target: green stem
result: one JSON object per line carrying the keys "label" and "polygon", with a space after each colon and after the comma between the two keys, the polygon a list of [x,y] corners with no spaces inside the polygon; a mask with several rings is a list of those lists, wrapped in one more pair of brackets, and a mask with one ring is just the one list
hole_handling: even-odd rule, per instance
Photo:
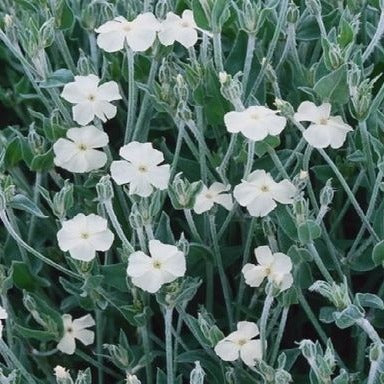
{"label": "green stem", "polygon": [[153,378],[151,365],[149,357],[151,353],[151,346],[149,337],[148,332],[147,325],[143,325],[145,326],[140,327],[140,329],[142,337],[144,353],[148,358],[145,365],[146,377],[146,381],[148,384],[152,384],[153,382]]}
{"label": "green stem", "polygon": [[329,283],[333,283],[335,281],[334,280],[328,271],[321,258],[317,251],[317,250],[313,243],[309,243],[308,245],[307,243],[307,247],[314,260],[316,264],[323,276]]}
{"label": "green stem", "polygon": [[124,139],[124,144],[127,144],[130,140],[131,137],[134,130],[134,126],[136,103],[136,89],[134,67],[134,53],[127,45],[126,50],[127,65],[128,73],[128,93],[127,97],[128,101],[127,114],[126,125]]}
{"label": "green stem", "polygon": [[[35,183],[33,193],[33,201],[37,206],[38,204],[40,195],[39,190],[39,188],[41,184],[42,176],[41,172],[36,171],[36,175],[35,178]],[[27,238],[27,242],[30,243],[32,239],[34,232],[36,221],[36,216],[32,214],[31,219],[29,226]]]}
{"label": "green stem", "polygon": [[195,240],[201,243],[203,243],[203,241],[198,231],[194,222],[192,214],[190,209],[184,209],[183,211],[188,224],[190,230]]}
{"label": "green stem", "polygon": [[173,358],[172,335],[172,323],[173,307],[166,307],[164,315],[165,331],[166,353],[166,364],[167,380],[167,384],[174,384]]}
{"label": "green stem", "polygon": [[221,33],[219,32],[214,32],[213,35],[213,42],[214,60],[216,69],[219,73],[224,71],[223,58],[222,54]]}
{"label": "green stem", "polygon": [[363,53],[362,58],[363,62],[366,61],[373,52],[375,48],[378,44],[384,32],[384,9],[382,9],[381,12],[379,22],[376,29],[375,33],[366,49]]}
{"label": "green stem", "polygon": [[177,171],[177,166],[179,159],[182,145],[183,141],[185,127],[184,123],[181,123],[178,127],[178,131],[176,145],[174,153],[174,156],[172,160],[170,181],[171,180],[172,180]]}
{"label": "green stem", "polygon": [[215,255],[215,259],[217,264],[219,275],[224,297],[227,314],[230,325],[230,329],[233,329],[234,326],[232,308],[232,301],[231,297],[229,284],[226,276],[221,253],[218,241],[216,229],[215,219],[215,215],[209,215],[209,219],[211,235],[213,243],[213,247]]}
{"label": "green stem", "polygon": [[277,357],[279,350],[281,342],[286,326],[287,319],[289,311],[289,307],[284,307],[282,313],[280,322],[277,335],[276,335],[271,355],[269,364],[273,367]]}
{"label": "green stem", "polygon": [[104,382],[104,375],[103,356],[102,351],[103,353],[103,323],[102,312],[99,308],[95,310],[96,324],[96,340],[97,360],[99,365],[98,368],[98,382],[99,384],[103,384]]}
{"label": "green stem", "polygon": [[363,121],[359,123],[360,132],[363,146],[363,150],[365,154],[367,162],[366,163],[370,184],[373,185],[374,182],[376,177],[375,172],[375,167],[372,154],[371,146],[369,138],[369,133],[368,133],[366,121]]}
{"label": "green stem", "polygon": [[20,374],[25,378],[27,383],[30,384],[37,384],[37,383],[33,377],[33,376],[29,374],[22,364],[13,353],[6,344],[3,339],[0,338],[0,352],[2,356],[6,359],[9,359],[13,365],[15,369],[19,370]]}
{"label": "green stem", "polygon": [[227,179],[226,175],[227,167],[228,163],[232,156],[236,143],[238,134],[234,132],[231,136],[229,144],[227,150],[221,163],[217,170],[220,176],[224,183],[227,183]]}
{"label": "green stem", "polygon": [[288,174],[280,160],[276,152],[273,148],[269,148],[268,151],[269,154],[274,164],[278,170],[279,172],[284,178],[289,180],[290,179]]}
{"label": "green stem", "polygon": [[13,332],[11,322],[11,314],[12,314],[8,299],[6,294],[5,293],[1,295],[1,300],[3,308],[5,309],[8,315],[8,318],[3,321],[5,321],[6,331],[6,337],[7,343],[11,351],[13,350]]}
{"label": "green stem", "polygon": [[249,175],[251,172],[253,164],[255,151],[255,142],[251,140],[248,140],[248,147],[247,160],[246,165],[244,170],[243,179],[246,179]]}
{"label": "green stem", "polygon": [[56,45],[58,48],[64,60],[65,64],[73,73],[74,74],[76,74],[76,66],[71,53],[69,49],[63,33],[61,30],[56,30],[55,39],[56,37]]}
{"label": "green stem", "polygon": [[260,322],[260,337],[261,341],[262,355],[265,360],[266,357],[266,327],[269,314],[274,299],[272,295],[268,294],[267,294],[263,307]]}
{"label": "green stem", "polygon": [[256,42],[255,35],[253,34],[248,34],[248,37],[246,55],[243,70],[243,75],[242,82],[243,92],[245,95],[250,73],[252,65],[253,58],[255,46],[255,40]]}
{"label": "green stem", "polygon": [[40,253],[23,241],[12,226],[9,221],[6,213],[4,210],[0,210],[0,218],[8,232],[15,241],[29,252],[42,261],[63,273],[78,280],[82,280],[82,278],[76,273],[54,262]]}

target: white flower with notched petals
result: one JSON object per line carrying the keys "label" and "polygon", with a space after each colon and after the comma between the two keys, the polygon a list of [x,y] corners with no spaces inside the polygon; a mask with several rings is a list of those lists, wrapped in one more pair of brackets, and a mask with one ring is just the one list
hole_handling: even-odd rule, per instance
{"label": "white flower with notched petals", "polygon": [[[201,29],[196,25],[194,18],[192,10],[185,10],[181,17],[177,15],[172,12],[167,13],[166,19],[162,22],[158,36],[161,43],[166,46],[172,45],[176,41],[183,45],[186,49],[193,47],[196,43],[198,39],[198,35],[197,31]],[[203,33],[207,33],[205,30]]]}
{"label": "white flower with notched petals", "polygon": [[140,143],[134,141],[122,147],[119,152],[120,156],[126,160],[113,161],[111,165],[111,175],[115,182],[120,185],[125,184],[129,184],[129,194],[135,194],[144,197],[150,196],[153,191],[154,187],[158,189],[163,190],[167,188],[170,176],[170,165],[158,165],[164,161],[163,153],[154,149],[151,143]]}
{"label": "white flower with notched petals", "polygon": [[293,282],[293,278],[291,273],[292,267],[292,262],[289,256],[279,252],[272,254],[271,249],[267,246],[260,246],[255,249],[255,255],[258,265],[248,263],[241,269],[246,283],[247,284],[252,287],[259,287],[263,282],[265,278],[277,285],[281,291],[283,291],[291,287]]}
{"label": "white flower with notched petals", "polygon": [[264,170],[256,170],[249,175],[246,180],[242,180],[242,183],[238,185],[234,188],[234,196],[241,206],[246,206],[250,215],[256,217],[263,217],[267,215],[276,208],[278,202],[284,204],[289,204],[293,202],[293,198],[297,191],[294,185],[289,180],[284,180],[278,183],[274,181],[270,174],[265,172]]}
{"label": "white flower with notched petals", "polygon": [[125,41],[133,51],[141,52],[145,51],[151,47],[155,41],[157,32],[160,28],[160,23],[152,13],[149,12],[138,15],[134,20],[130,21],[120,16],[111,21],[105,23],[94,31],[99,34],[97,38],[97,43],[99,47],[107,52],[115,52],[123,49]]}
{"label": "white flower with notched petals", "polygon": [[305,101],[300,104],[297,112],[294,116],[294,119],[298,121],[307,121],[313,123],[304,131],[303,136],[310,145],[316,148],[325,148],[329,146],[336,149],[341,147],[344,143],[348,132],[353,131],[352,127],[343,122],[342,118],[339,116],[330,116],[331,108],[331,104],[325,103],[317,107],[313,102]]}
{"label": "white flower with notched petals", "polygon": [[62,228],[58,231],[57,236],[59,248],[63,251],[69,251],[71,257],[74,259],[88,262],[95,258],[96,254],[96,251],[108,251],[114,241],[114,235],[107,227],[107,220],[95,214],[85,215],[81,213],[70,220],[64,221],[62,224]]}
{"label": "white flower with notched petals", "polygon": [[94,326],[95,322],[91,315],[89,314],[78,319],[72,320],[72,316],[69,314],[65,314],[62,316],[64,332],[63,336],[57,345],[57,349],[62,352],[70,355],[74,353],[76,348],[76,339],[83,343],[85,346],[92,344],[94,341],[94,332],[86,328]]}
{"label": "white flower with notched petals", "polygon": [[132,283],[143,290],[152,293],[157,292],[163,285],[171,282],[184,275],[186,271],[186,262],[184,253],[175,246],[174,245],[164,244],[157,240],[149,240],[149,249],[150,257],[140,250],[131,254],[128,261],[127,274],[132,279]]}
{"label": "white flower with notched petals", "polygon": [[64,99],[73,104],[77,104],[72,109],[74,121],[81,125],[86,125],[92,121],[96,116],[103,122],[116,116],[117,108],[111,102],[122,98],[119,92],[118,86],[116,82],[112,81],[107,82],[99,86],[100,79],[95,75],[91,74],[86,76],[75,76],[75,81],[65,85],[61,95]]}
{"label": "white flower with notched petals", "polygon": [[259,329],[255,323],[246,321],[237,322],[237,330],[218,342],[214,349],[217,355],[224,361],[235,361],[240,357],[245,364],[249,366],[254,366],[256,360],[262,360],[262,350],[261,341],[258,339],[254,340],[255,337],[259,335]]}
{"label": "white flower with notched petals", "polygon": [[265,139],[269,135],[275,136],[280,134],[286,125],[286,118],[281,116],[276,115],[278,111],[272,110],[263,106],[252,106],[242,111],[232,111],[225,114],[224,121],[228,132],[233,133],[241,132],[245,137],[253,141],[260,141]]}
{"label": "white flower with notched petals", "polygon": [[92,171],[103,167],[107,161],[107,157],[105,153],[95,149],[104,147],[108,144],[109,139],[107,134],[94,126],[86,126],[79,128],[70,128],[66,133],[67,139],[61,138],[54,143],[53,150],[55,155],[54,160],[55,165],[75,173],[83,173]]}
{"label": "white flower with notched petals", "polygon": [[225,209],[230,210],[232,209],[233,205],[232,195],[228,193],[223,193],[230,190],[230,186],[217,182],[215,182],[208,188],[204,185],[201,191],[197,196],[194,206],[194,211],[198,214],[208,211],[216,204],[222,205]]}

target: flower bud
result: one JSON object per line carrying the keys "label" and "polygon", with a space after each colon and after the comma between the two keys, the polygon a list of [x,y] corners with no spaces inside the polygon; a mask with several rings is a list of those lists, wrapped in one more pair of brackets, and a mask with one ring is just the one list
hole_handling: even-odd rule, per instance
{"label": "flower bud", "polygon": [[334,190],[332,187],[331,183],[332,179],[328,179],[324,188],[323,187],[320,193],[320,205],[323,206],[328,206],[332,203],[334,196]]}
{"label": "flower bud", "polygon": [[176,120],[186,122],[192,120],[192,113],[186,102],[182,101],[180,101],[177,106],[176,111]]}
{"label": "flower bud", "polygon": [[262,223],[262,228],[265,236],[269,238],[270,236],[274,237],[276,233],[276,227],[275,225],[269,216],[267,216],[263,218]]}
{"label": "flower bud", "polygon": [[108,175],[104,175],[99,181],[96,186],[97,193],[99,202],[103,202],[111,200],[114,196],[113,186],[111,181],[111,177]]}
{"label": "flower bud", "polygon": [[226,384],[235,384],[236,382],[235,376],[235,372],[234,368],[230,367],[228,367],[225,372],[225,376]]}
{"label": "flower bud", "polygon": [[155,6],[155,16],[160,20],[164,20],[166,17],[167,13],[171,10],[169,5],[168,0],[158,0]]}
{"label": "flower bud", "polygon": [[73,381],[70,374],[68,370],[63,367],[59,365],[57,365],[54,369],[54,376],[55,374],[57,384],[73,384]]}
{"label": "flower bud", "polygon": [[144,225],[144,223],[142,217],[138,208],[138,204],[136,203],[135,202],[132,206],[130,215],[129,216],[129,220],[130,224],[133,229],[139,229],[143,227]]}
{"label": "flower bud", "polygon": [[80,75],[85,76],[95,72],[95,69],[93,64],[89,57],[85,54],[83,50],[79,49],[80,53],[79,58],[77,62],[77,73]]}
{"label": "flower bud", "polygon": [[59,192],[54,195],[53,200],[53,207],[52,205],[53,212],[60,221],[64,219],[69,209],[71,209],[74,204],[73,191],[73,184],[69,180],[65,180],[63,188]]}
{"label": "flower bud", "polygon": [[310,286],[309,289],[310,290],[318,293],[329,300],[339,311],[341,311],[348,307],[352,303],[349,295],[348,288],[346,280],[344,278],[344,282],[340,284],[336,284],[334,281],[332,284],[324,281],[317,281]]}
{"label": "flower bud", "polygon": [[25,291],[23,293],[23,303],[25,307],[30,313],[36,322],[46,329],[48,328],[48,324],[45,318],[43,318],[43,314],[40,315],[39,307],[38,306],[34,298],[29,294]]}
{"label": "flower bud", "polygon": [[243,5],[241,10],[237,10],[239,22],[240,24],[240,28],[246,32],[246,33],[256,35],[264,20],[260,17],[261,13],[261,8],[260,3],[255,3],[249,0],[244,0]]}
{"label": "flower bud", "polygon": [[315,16],[321,16],[322,8],[321,10],[321,5],[319,0],[307,0],[305,1],[306,7],[311,14]]}
{"label": "flower bud", "polygon": [[220,84],[221,84],[220,90],[223,97],[227,100],[232,103],[237,110],[243,109],[241,101],[241,97],[243,92],[241,81],[239,79],[241,73],[238,73],[233,77],[225,72],[220,72],[219,75]]}
{"label": "flower bud", "polygon": [[176,84],[174,88],[174,91],[176,95],[176,98],[181,102],[186,102],[188,99],[189,95],[189,91],[188,86],[184,79],[182,75],[178,74],[176,78]]}
{"label": "flower bud", "polygon": [[291,118],[293,117],[295,112],[294,109],[290,103],[284,100],[276,98],[274,103],[281,115],[287,118]]}
{"label": "flower bud", "polygon": [[45,141],[44,137],[38,134],[32,124],[29,129],[29,132],[27,136],[27,140],[30,147],[34,155],[39,155],[45,152]]}
{"label": "flower bud", "polygon": [[309,173],[306,171],[301,170],[293,179],[292,182],[293,184],[296,188],[299,193],[305,190],[306,187],[308,183],[309,177]]}
{"label": "flower bud", "polygon": [[188,180],[181,177],[182,173],[178,173],[175,177],[173,181],[168,190],[168,194],[170,198],[172,204],[175,209],[192,209],[195,203],[196,198],[197,194],[202,190],[203,185],[202,181],[191,183]]}
{"label": "flower bud", "polygon": [[39,31],[39,40],[41,48],[46,48],[52,45],[55,39],[55,18],[53,17],[44,22]]}
{"label": "flower bud", "polygon": [[109,355],[109,357],[115,365],[123,370],[127,370],[129,368],[131,361],[129,351],[121,345],[104,344],[103,346],[107,351]]}
{"label": "flower bud", "polygon": [[298,20],[300,15],[299,8],[292,2],[290,2],[287,12],[287,22],[292,24],[296,24]]}
{"label": "flower bud", "polygon": [[[0,367],[0,384],[19,384],[20,382],[20,378],[17,370],[12,370],[7,376],[4,374],[2,369]],[[68,384],[70,384],[69,382]]]}
{"label": "flower bud", "polygon": [[376,362],[378,361],[382,358],[383,354],[383,347],[382,345],[377,343],[373,343],[370,348],[369,353],[369,358],[370,362]]}
{"label": "flower bud", "polygon": [[180,236],[180,238],[176,244],[177,248],[180,250],[187,256],[189,252],[189,242],[185,237],[184,232],[182,232]]}
{"label": "flower bud", "polygon": [[190,376],[190,384],[204,384],[204,381],[205,373],[201,366],[199,361],[195,361],[195,368],[191,371]]}
{"label": "flower bud", "polygon": [[299,194],[301,195],[297,195],[294,199],[293,206],[293,211],[296,217],[296,223],[300,225],[306,222],[308,217],[309,217],[309,212],[308,201],[304,198],[302,194]]}
{"label": "flower bud", "polygon": [[331,42],[326,39],[323,39],[322,42],[323,42],[324,52],[324,62],[328,69],[333,70],[339,68],[344,62],[343,54],[341,49],[339,45]]}
{"label": "flower bud", "polygon": [[84,371],[79,371],[77,376],[75,384],[92,384],[92,379],[91,372],[90,368],[88,368]]}

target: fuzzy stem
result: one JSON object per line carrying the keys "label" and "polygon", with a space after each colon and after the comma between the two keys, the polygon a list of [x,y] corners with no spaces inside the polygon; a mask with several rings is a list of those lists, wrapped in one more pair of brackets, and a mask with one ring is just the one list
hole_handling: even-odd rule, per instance
{"label": "fuzzy stem", "polygon": [[362,57],[363,62],[366,61],[373,52],[375,48],[378,44],[384,32],[384,9],[382,9],[381,12],[379,22],[377,26],[377,28],[373,37],[372,37],[370,42],[363,54]]}
{"label": "fuzzy stem", "polygon": [[174,384],[174,378],[173,380],[174,375],[173,368],[173,358],[172,335],[172,322],[173,308],[167,307],[164,314],[165,331],[166,353],[166,362],[167,380],[167,384]]}
{"label": "fuzzy stem", "polygon": [[316,264],[323,276],[327,281],[328,282],[333,284],[334,280],[328,271],[321,258],[316,248],[312,242],[308,244],[307,243],[307,247],[314,260]]}
{"label": "fuzzy stem", "polygon": [[246,55],[243,70],[243,75],[242,82],[243,92],[246,93],[249,77],[252,65],[253,58],[255,46],[255,40],[256,42],[255,35],[253,34],[248,34],[248,37]]}
{"label": "fuzzy stem", "polygon": [[198,242],[203,243],[203,241],[200,235],[194,222],[192,214],[190,209],[184,209],[183,211],[188,224],[190,230],[192,234],[192,235]]}
{"label": "fuzzy stem", "polygon": [[214,32],[213,35],[213,42],[214,60],[217,72],[222,72],[224,71],[223,58],[222,54],[221,33],[219,32]]}
{"label": "fuzzy stem", "polygon": [[277,357],[279,350],[281,342],[286,326],[287,319],[289,311],[289,307],[284,307],[282,313],[280,322],[277,335],[276,335],[271,355],[270,361],[269,365],[273,367]]}
{"label": "fuzzy stem", "polygon": [[124,140],[124,144],[127,144],[130,140],[134,127],[136,100],[136,87],[135,83],[134,62],[134,53],[128,46],[126,49],[127,66],[128,70],[128,93],[127,98],[128,100],[127,115],[125,133]]}
{"label": "fuzzy stem", "polygon": [[266,356],[266,327],[269,314],[274,299],[272,295],[268,294],[267,294],[263,307],[260,322],[260,334],[262,353],[263,358],[267,357]]}

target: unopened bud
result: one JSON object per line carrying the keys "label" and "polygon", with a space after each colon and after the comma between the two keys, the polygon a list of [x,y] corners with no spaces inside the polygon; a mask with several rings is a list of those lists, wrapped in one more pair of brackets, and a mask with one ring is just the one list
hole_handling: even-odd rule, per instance
{"label": "unopened bud", "polygon": [[59,192],[54,195],[53,200],[53,212],[60,220],[64,219],[68,210],[72,207],[74,203],[73,190],[73,184],[69,180],[65,180],[63,188]]}
{"label": "unopened bud", "polygon": [[44,137],[38,134],[32,124],[29,129],[29,132],[27,137],[28,143],[32,151],[35,155],[39,155],[45,152],[45,141]]}
{"label": "unopened bud", "polygon": [[296,24],[299,18],[300,14],[299,9],[295,4],[296,3],[291,2],[289,5],[287,12],[287,22],[292,24]]}
{"label": "unopened bud", "polygon": [[290,103],[284,100],[277,98],[276,98],[274,103],[276,107],[282,116],[289,118],[293,117],[295,112],[294,113],[294,109]]}
{"label": "unopened bud", "polygon": [[328,206],[332,203],[334,196],[334,190],[332,187],[331,183],[332,179],[328,179],[325,186],[321,191],[320,194],[320,205],[323,206]]}
{"label": "unopened bud", "polygon": [[133,375],[129,373],[127,373],[126,376],[126,384],[141,384],[141,382],[137,377],[136,375]]}
{"label": "unopened bud", "polygon": [[57,384],[73,384],[73,381],[70,374],[68,370],[63,367],[59,365],[57,365],[54,369],[54,373],[56,380]]}
{"label": "unopened bud", "polygon": [[97,184],[96,187],[99,202],[103,202],[111,200],[114,196],[113,186],[109,175],[104,175]]}
{"label": "unopened bud", "polygon": [[204,382],[205,373],[201,366],[199,361],[195,361],[195,368],[191,371],[190,378],[190,384],[203,384]]}
{"label": "unopened bud", "polygon": [[39,31],[39,41],[41,45],[41,48],[46,48],[52,45],[55,39],[55,18],[53,17],[44,22]]}

